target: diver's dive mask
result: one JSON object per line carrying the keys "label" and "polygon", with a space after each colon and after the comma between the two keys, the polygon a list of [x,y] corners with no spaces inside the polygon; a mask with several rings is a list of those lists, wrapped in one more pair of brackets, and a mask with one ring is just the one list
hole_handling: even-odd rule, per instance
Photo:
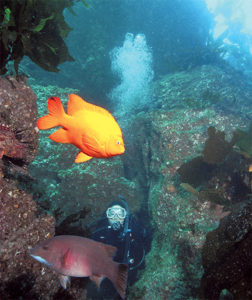
{"label": "diver's dive mask", "polygon": [[118,230],[122,227],[127,214],[126,210],[121,206],[119,205],[113,205],[113,206],[108,208],[106,212],[106,215],[108,219],[109,223],[113,230]]}

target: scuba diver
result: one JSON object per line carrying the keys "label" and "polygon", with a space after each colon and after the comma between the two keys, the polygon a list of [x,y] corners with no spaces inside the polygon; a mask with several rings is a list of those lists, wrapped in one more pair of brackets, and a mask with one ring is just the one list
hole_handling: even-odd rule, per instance
{"label": "scuba diver", "polygon": [[[106,216],[96,223],[96,229],[91,233],[91,239],[117,247],[117,252],[114,261],[127,264],[129,265],[128,284],[131,285],[136,281],[136,277],[137,269],[144,266],[145,252],[146,231],[141,225],[137,223],[136,218],[132,215],[130,213],[128,205],[125,199],[121,196],[119,196],[119,200],[111,203],[106,211]],[[120,297],[109,280],[104,279],[101,284],[99,291],[95,288],[88,288],[88,296],[92,299],[120,299]]]}

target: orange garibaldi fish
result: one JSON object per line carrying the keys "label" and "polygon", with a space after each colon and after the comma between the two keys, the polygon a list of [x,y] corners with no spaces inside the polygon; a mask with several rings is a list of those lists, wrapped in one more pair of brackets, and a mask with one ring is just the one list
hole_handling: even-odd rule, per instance
{"label": "orange garibaldi fish", "polygon": [[68,284],[70,284],[70,280],[69,276],[78,277],[89,277],[99,288],[102,279],[106,277],[111,280],[120,295],[123,299],[125,298],[127,283],[128,265],[124,264],[120,264],[112,260],[117,248],[109,245],[94,241],[90,239],[78,236],[66,235],[61,235],[42,242],[32,249],[30,254],[33,258],[49,267],[59,273],[59,277],[62,287],[66,289]]}
{"label": "orange garibaldi fish", "polygon": [[94,157],[99,158],[106,158],[117,155],[123,154],[125,150],[121,129],[112,115],[105,109],[87,102],[77,95],[70,94],[66,114],[60,99],[57,97],[50,97],[48,100],[48,106],[49,114],[38,119],[37,124],[39,129],[44,130],[59,126],[63,126],[48,137],[55,142],[64,143],[69,143],[74,145],[81,150],[75,158],[75,162],[78,163],[84,162]]}

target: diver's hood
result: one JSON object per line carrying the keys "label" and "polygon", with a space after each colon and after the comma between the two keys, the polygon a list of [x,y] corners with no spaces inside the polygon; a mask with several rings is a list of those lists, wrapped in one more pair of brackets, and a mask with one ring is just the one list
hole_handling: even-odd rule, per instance
{"label": "diver's hood", "polygon": [[111,207],[115,205],[119,205],[125,209],[127,212],[127,207],[124,201],[122,200],[114,200],[116,201],[112,201],[109,205],[108,207]]}

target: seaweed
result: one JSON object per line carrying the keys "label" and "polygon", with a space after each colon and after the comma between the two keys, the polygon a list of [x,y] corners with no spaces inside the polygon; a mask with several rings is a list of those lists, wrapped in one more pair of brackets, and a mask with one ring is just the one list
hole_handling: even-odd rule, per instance
{"label": "seaweed", "polygon": [[[65,21],[63,14],[64,8],[71,8],[76,0],[53,0],[49,1],[45,0],[17,0],[13,1],[5,0],[0,1],[0,47],[1,51],[0,70],[0,74],[4,75],[7,71],[7,65],[10,61],[14,61],[14,68],[18,77],[18,66],[23,57],[27,56],[40,67],[48,71],[55,72],[59,72],[58,65],[66,61],[74,61],[69,53],[66,45],[64,41],[71,29]],[[80,0],[85,4],[87,2]]]}
{"label": "seaweed", "polygon": [[216,130],[213,126],[210,126],[207,131],[208,135],[208,139],[206,141],[204,149],[202,154],[203,156],[203,160],[208,163],[211,164],[215,164],[220,163],[224,161],[228,153],[232,150],[233,144],[233,138],[231,142],[227,142],[225,139],[225,133],[221,131]]}
{"label": "seaweed", "polygon": [[194,187],[197,187],[201,185],[205,182],[209,180],[212,176],[215,166],[214,166],[203,161],[202,157],[200,156],[201,157],[196,157],[189,161],[181,165],[179,169],[177,171],[180,176],[180,180],[184,183],[188,183]]}
{"label": "seaweed", "polygon": [[[247,200],[250,196],[252,187],[248,170],[248,164],[250,163],[250,159],[252,142],[252,124],[247,132],[238,129],[233,132],[233,136],[230,142],[225,140],[225,133],[217,130],[212,126],[207,129],[208,136],[201,156],[193,158],[192,160],[182,164],[180,168],[177,171],[180,177],[182,187],[188,192],[197,196],[202,201],[206,200],[212,203],[230,208],[235,207],[236,204]],[[237,151],[234,146],[239,147]]]}
{"label": "seaweed", "polygon": [[236,147],[236,151],[240,153],[246,157],[246,158],[250,158],[252,155],[252,123],[249,128],[248,132],[243,131],[239,129],[235,130],[233,135],[233,140]]}
{"label": "seaweed", "polygon": [[200,192],[199,195],[200,196],[204,199],[205,199],[216,204],[227,206],[228,206],[231,204],[230,201],[227,200],[224,195],[225,191],[224,192],[221,188],[215,189],[217,188],[208,188],[210,189],[206,189]]}

